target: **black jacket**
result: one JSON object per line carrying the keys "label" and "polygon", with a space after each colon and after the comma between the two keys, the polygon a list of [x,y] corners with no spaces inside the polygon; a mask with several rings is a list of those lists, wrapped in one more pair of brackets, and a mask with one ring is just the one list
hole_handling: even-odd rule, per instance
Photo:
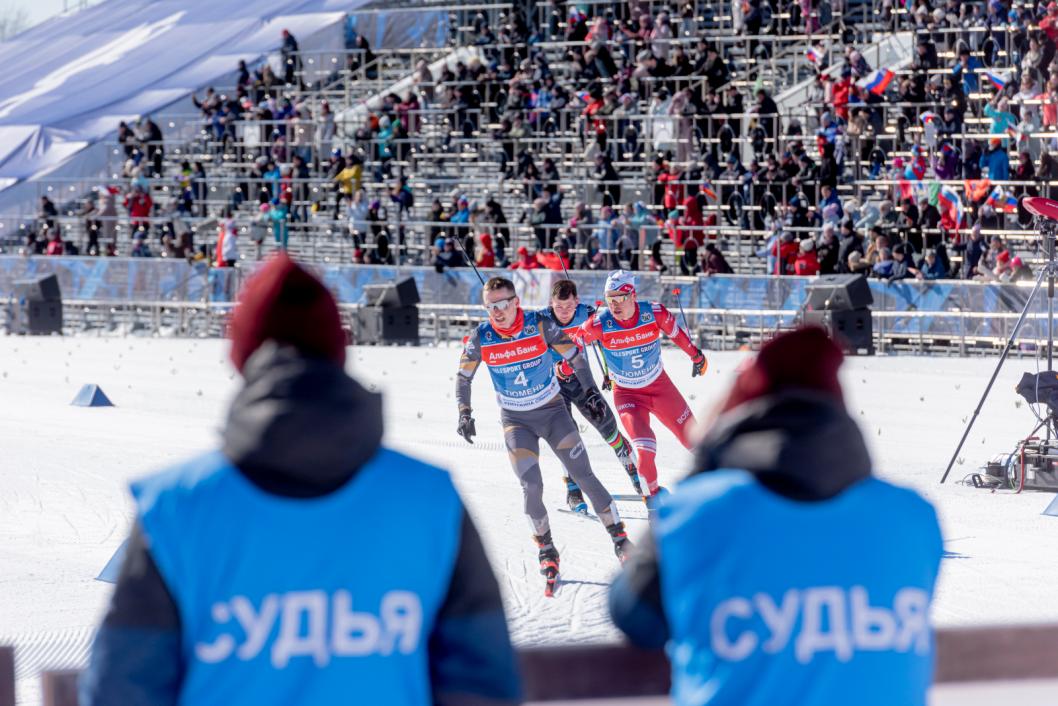
{"label": "black jacket", "polygon": [[[306,359],[291,349],[267,343],[251,356],[244,367],[245,384],[233,402],[223,434],[222,452],[247,479],[266,492],[292,498],[322,497],[346,485],[380,449],[383,431],[381,396],[370,393],[331,362]],[[81,681],[81,705],[167,706],[177,703],[183,675],[181,621],[175,602],[152,557],[141,527],[136,523],[128,540],[126,555],[110,604],[93,646],[91,663]],[[458,555],[444,604],[434,619],[428,647],[433,703],[456,706],[503,706],[519,702],[519,682],[498,586],[474,526],[464,509]],[[385,541],[378,537],[365,537],[365,541]]]}
{"label": "black jacket", "polygon": [[[694,474],[720,469],[744,469],[752,473],[760,483],[774,493],[790,499],[806,502],[830,499],[871,474],[871,463],[864,439],[855,422],[840,404],[809,391],[789,391],[743,404],[720,418],[708,432],[696,450]],[[625,565],[610,594],[610,611],[614,622],[638,647],[661,648],[669,638],[669,631],[662,604],[659,570],[655,544],[648,534]]]}
{"label": "black jacket", "polygon": [[858,234],[853,236],[841,238],[838,243],[838,253],[836,266],[839,273],[849,273],[848,264],[848,256],[855,251],[864,254],[863,239]]}
{"label": "black jacket", "polygon": [[820,274],[833,274],[837,271],[839,256],[839,247],[836,241],[829,244],[822,244],[817,247],[817,254],[820,265]]}

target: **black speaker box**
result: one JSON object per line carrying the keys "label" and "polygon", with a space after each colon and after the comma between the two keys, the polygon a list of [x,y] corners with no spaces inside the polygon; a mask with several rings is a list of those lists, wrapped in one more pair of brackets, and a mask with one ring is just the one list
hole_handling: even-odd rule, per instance
{"label": "black speaker box", "polygon": [[860,309],[841,311],[828,310],[818,311],[805,311],[803,320],[805,324],[820,326],[827,330],[830,335],[847,353],[856,354],[864,349],[869,355],[874,355],[873,332],[873,322],[870,309]]}
{"label": "black speaker box", "polygon": [[812,311],[829,310],[845,310],[866,308],[873,304],[873,296],[865,277],[858,275],[841,274],[837,275],[822,275],[806,286],[807,298],[805,308]]}
{"label": "black speaker box", "polygon": [[357,344],[362,345],[391,344],[402,344],[419,345],[419,314],[417,306],[388,307],[376,306],[367,306],[360,309],[357,315],[358,329]]}
{"label": "black speaker box", "polygon": [[61,301],[27,301],[23,308],[23,315],[24,321],[23,332],[33,335],[40,335],[61,334],[63,322],[63,309]]}
{"label": "black speaker box", "polygon": [[61,301],[61,293],[57,276],[52,274],[29,279],[18,280],[13,283],[16,298],[30,302],[35,301]]}
{"label": "black speaker box", "polygon": [[394,283],[388,283],[364,285],[364,292],[365,304],[369,306],[394,307],[404,307],[413,306],[421,302],[415,279],[410,276]]}

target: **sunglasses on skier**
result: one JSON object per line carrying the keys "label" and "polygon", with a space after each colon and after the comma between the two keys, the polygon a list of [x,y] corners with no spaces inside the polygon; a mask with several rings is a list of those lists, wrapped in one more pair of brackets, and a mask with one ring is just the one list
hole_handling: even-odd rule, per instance
{"label": "sunglasses on skier", "polygon": [[632,296],[631,294],[607,294],[606,297],[607,302],[614,304],[621,304],[626,302],[630,300]]}
{"label": "sunglasses on skier", "polygon": [[488,312],[492,313],[506,310],[511,306],[512,302],[516,298],[516,294],[511,296],[494,302],[485,302],[484,306]]}

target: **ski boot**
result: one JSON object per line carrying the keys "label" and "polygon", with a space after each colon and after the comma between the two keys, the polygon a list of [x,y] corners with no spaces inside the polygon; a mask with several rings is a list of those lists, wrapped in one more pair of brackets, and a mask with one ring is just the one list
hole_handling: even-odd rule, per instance
{"label": "ski boot", "polygon": [[615,554],[622,564],[627,560],[629,552],[633,549],[633,545],[628,538],[625,529],[625,524],[620,521],[606,527],[613,541]]}
{"label": "ski boot", "polygon": [[651,492],[649,496],[644,497],[644,502],[646,503],[648,510],[648,516],[652,517],[656,516],[658,502],[665,496],[669,494],[669,491],[663,486],[657,485]]}
{"label": "ski boot", "polygon": [[571,511],[587,515],[588,513],[588,508],[581,490],[574,481],[568,477],[564,477],[567,487],[567,496],[566,500],[568,506]]}
{"label": "ski boot", "polygon": [[553,597],[558,579],[559,567],[559,553],[553,543],[550,530],[542,535],[535,535],[534,539],[539,547],[540,572],[546,579],[545,592],[545,597]]}
{"label": "ski boot", "polygon": [[619,460],[629,476],[636,493],[640,496],[644,495],[637,469],[634,452],[628,441],[622,437],[623,443],[615,452]]}

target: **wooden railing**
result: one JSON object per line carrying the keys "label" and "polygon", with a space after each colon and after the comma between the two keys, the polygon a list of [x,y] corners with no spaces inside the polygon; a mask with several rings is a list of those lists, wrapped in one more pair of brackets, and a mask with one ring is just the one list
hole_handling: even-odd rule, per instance
{"label": "wooden railing", "polygon": [[[541,702],[567,700],[661,696],[668,693],[670,685],[670,667],[664,652],[644,651],[625,645],[614,645],[520,649],[519,658],[527,702]],[[936,651],[935,682],[939,684],[1037,679],[1058,679],[1058,624],[939,629],[936,633]],[[77,670],[44,672],[42,679],[43,706],[77,706]],[[15,706],[14,649],[0,646],[0,706]]]}
{"label": "wooden railing", "polygon": [[15,706],[15,695],[14,648],[9,646],[0,646],[0,706]]}

